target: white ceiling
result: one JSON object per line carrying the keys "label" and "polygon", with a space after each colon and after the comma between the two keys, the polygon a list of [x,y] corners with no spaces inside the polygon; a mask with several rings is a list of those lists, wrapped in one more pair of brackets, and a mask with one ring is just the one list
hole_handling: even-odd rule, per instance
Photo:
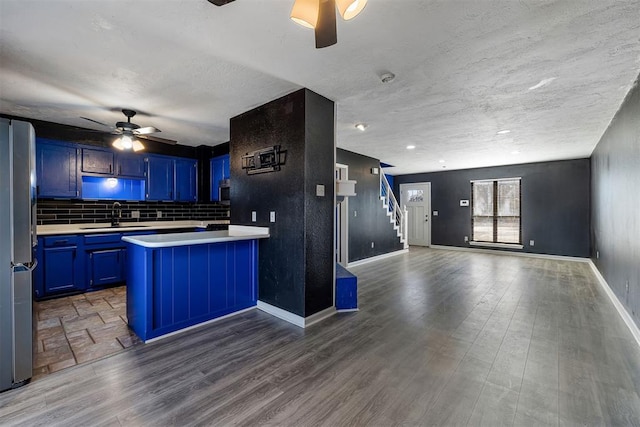
{"label": "white ceiling", "polygon": [[[0,109],[2,113],[96,129],[102,128],[78,117],[83,116],[111,124],[124,119],[118,108],[127,107],[146,113],[135,118],[136,124],[161,128],[161,136],[186,145],[216,145],[229,139],[229,118],[304,86],[337,102],[337,147],[369,155],[396,166],[389,171],[394,174],[441,170],[443,164],[450,169],[588,157],[640,72],[640,0],[437,0],[370,0],[363,13],[349,23],[338,19],[338,45],[316,50],[312,31],[294,24],[288,17],[294,0],[239,0],[220,8],[202,0],[0,0]],[[398,75],[392,83],[382,84],[379,75],[388,70]],[[353,128],[358,121],[369,125],[364,133]],[[505,128],[512,131],[505,135],[496,134]],[[542,80],[549,83],[533,90]]]}

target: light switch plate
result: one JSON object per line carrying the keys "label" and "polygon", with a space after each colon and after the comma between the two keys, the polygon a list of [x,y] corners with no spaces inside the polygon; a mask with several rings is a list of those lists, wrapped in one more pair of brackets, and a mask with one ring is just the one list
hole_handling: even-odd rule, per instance
{"label": "light switch plate", "polygon": [[434,217],[438,216],[438,211],[433,211],[433,215]]}
{"label": "light switch plate", "polygon": [[318,184],[317,186],[316,184],[316,196],[320,197],[324,197],[325,195],[325,186],[323,185]]}
{"label": "light switch plate", "polygon": [[251,220],[252,222],[256,222],[257,220],[257,215],[256,211],[252,211],[251,214]]}
{"label": "light switch plate", "polygon": [[276,221],[276,213],[275,211],[271,211],[270,214],[270,221],[271,223],[275,223]]}

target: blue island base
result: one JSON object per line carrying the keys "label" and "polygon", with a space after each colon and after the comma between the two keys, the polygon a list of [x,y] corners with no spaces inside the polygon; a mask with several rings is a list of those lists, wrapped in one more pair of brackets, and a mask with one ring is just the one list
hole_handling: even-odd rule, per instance
{"label": "blue island base", "polygon": [[214,243],[156,248],[127,243],[127,314],[129,325],[142,340],[146,341],[256,306],[257,294],[257,239]]}

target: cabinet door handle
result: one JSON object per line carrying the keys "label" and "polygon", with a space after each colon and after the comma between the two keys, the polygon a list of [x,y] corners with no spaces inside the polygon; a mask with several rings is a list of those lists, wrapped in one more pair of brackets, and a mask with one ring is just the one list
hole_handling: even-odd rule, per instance
{"label": "cabinet door handle", "polygon": [[119,170],[118,174],[121,175],[122,175],[122,167],[123,166],[119,165]]}
{"label": "cabinet door handle", "polygon": [[109,167],[109,172],[111,175],[112,171],[112,164],[110,164]]}

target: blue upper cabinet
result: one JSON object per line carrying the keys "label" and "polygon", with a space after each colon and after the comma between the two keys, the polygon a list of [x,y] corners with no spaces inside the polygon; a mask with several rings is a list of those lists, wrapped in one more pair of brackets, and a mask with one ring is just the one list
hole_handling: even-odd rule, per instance
{"label": "blue upper cabinet", "polygon": [[175,201],[184,201],[195,202],[197,199],[197,160],[193,159],[175,158]]}
{"label": "blue upper cabinet", "polygon": [[114,153],[111,151],[100,149],[86,148],[82,148],[82,173],[89,173],[113,175],[115,173],[114,168]]}
{"label": "blue upper cabinet", "polygon": [[119,176],[137,178],[144,178],[145,174],[145,167],[144,156],[135,154],[131,154],[119,153],[117,156],[117,161],[116,174]]}
{"label": "blue upper cabinet", "polygon": [[38,139],[36,146],[36,165],[38,197],[75,198],[79,197],[79,190],[77,177],[78,171],[78,159],[80,149],[70,145],[53,143],[46,140]]}
{"label": "blue upper cabinet", "polygon": [[157,156],[149,156],[146,158],[147,180],[147,189],[146,200],[159,200],[166,201],[174,199],[174,159],[169,157]]}
{"label": "blue upper cabinet", "polygon": [[211,181],[210,190],[211,188],[210,197],[210,201],[220,201],[219,196],[219,182],[225,179],[229,179],[230,175],[230,167],[229,162],[231,157],[227,154],[210,159],[210,171]]}

